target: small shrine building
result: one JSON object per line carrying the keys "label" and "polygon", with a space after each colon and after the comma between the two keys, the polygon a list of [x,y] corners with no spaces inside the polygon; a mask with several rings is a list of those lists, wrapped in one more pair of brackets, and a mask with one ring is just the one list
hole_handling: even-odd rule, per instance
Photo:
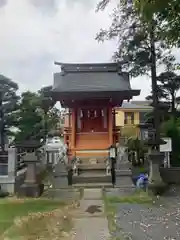
{"label": "small shrine building", "polygon": [[95,157],[100,156],[104,157],[108,156],[108,148],[119,141],[120,129],[115,126],[115,107],[120,106],[124,100],[130,100],[133,96],[137,96],[140,94],[140,90],[132,90],[130,84],[129,76],[127,72],[122,72],[118,63],[99,63],[77,64],[56,63],[55,64],[60,66],[61,70],[54,74],[53,97],[56,101],[60,101],[62,107],[67,109],[67,113],[65,117],[64,140],[68,147],[69,160],[75,157],[83,158],[84,157]]}

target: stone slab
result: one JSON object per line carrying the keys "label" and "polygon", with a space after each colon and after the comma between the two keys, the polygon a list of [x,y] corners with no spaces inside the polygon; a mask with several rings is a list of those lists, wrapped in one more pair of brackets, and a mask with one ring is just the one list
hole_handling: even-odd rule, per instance
{"label": "stone slab", "polygon": [[100,189],[84,189],[84,196],[82,200],[80,202],[80,206],[76,215],[76,217],[74,220],[74,227],[73,231],[74,235],[73,239],[76,240],[109,240],[110,236],[108,228],[108,223],[107,219],[104,215],[104,206],[102,198],[102,190]]}
{"label": "stone slab", "polygon": [[108,189],[105,191],[107,196],[115,197],[119,197],[132,196],[130,195],[134,194],[135,190],[135,188],[128,187],[126,188],[116,188]]}
{"label": "stone slab", "polygon": [[73,240],[109,240],[110,236],[108,229],[108,223],[106,218],[76,218],[78,219],[74,219],[74,223],[75,227],[73,230],[74,235]]}
{"label": "stone slab", "polygon": [[49,198],[57,199],[66,200],[78,200],[80,197],[80,192],[79,190],[71,189],[49,189],[45,192],[44,192],[43,196]]}
{"label": "stone slab", "polygon": [[95,189],[88,188],[90,189],[84,189],[84,192],[83,199],[87,200],[90,199],[94,200],[95,199],[102,199],[102,189],[98,188],[93,188]]}
{"label": "stone slab", "polygon": [[102,200],[81,200],[80,203],[80,207],[79,211],[80,210],[77,215],[79,218],[79,216],[83,217],[87,216],[85,217],[91,217],[96,216],[96,217],[100,216],[104,216],[104,207],[102,203]]}
{"label": "stone slab", "polygon": [[56,188],[67,188],[68,186],[68,179],[67,175],[63,175],[61,176],[57,176],[53,178],[52,183],[53,187]]}

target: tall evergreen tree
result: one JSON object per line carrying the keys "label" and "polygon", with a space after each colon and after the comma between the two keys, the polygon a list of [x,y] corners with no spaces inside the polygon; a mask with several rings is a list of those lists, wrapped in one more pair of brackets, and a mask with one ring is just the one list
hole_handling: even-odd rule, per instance
{"label": "tall evergreen tree", "polygon": [[45,127],[47,132],[55,128],[56,125],[59,121],[59,110],[54,107],[53,108],[52,101],[49,101],[45,103],[43,101],[44,99],[43,90],[41,90],[37,93],[28,91],[21,94],[21,100],[18,112],[16,113],[16,117],[18,121],[19,125],[18,124],[19,131],[16,135],[16,140],[19,141],[30,139],[34,139],[39,140],[43,138],[45,133]]}
{"label": "tall evergreen tree", "polygon": [[15,115],[16,110],[17,112],[18,106],[18,102],[19,98],[17,95],[18,85],[10,79],[2,75],[0,75],[0,132],[1,148],[4,152],[6,140],[8,135],[11,135],[11,128],[17,126],[18,123],[16,118]]}
{"label": "tall evergreen tree", "polygon": [[146,22],[150,22],[153,16],[154,17],[162,24],[158,25],[160,32],[160,38],[167,41],[171,46],[175,46],[179,47],[180,43],[180,24],[179,26],[180,18],[180,1],[178,0],[130,0],[135,6],[139,14]]}
{"label": "tall evergreen tree", "polygon": [[[132,1],[124,0],[119,3],[113,13],[112,18],[112,23],[109,29],[105,30],[101,30],[96,39],[100,41],[109,40],[117,38],[119,45],[117,50],[114,55],[114,60],[121,63],[122,69],[128,71],[130,75],[135,77],[141,75],[147,74],[151,76],[152,90],[152,97],[154,109],[154,124],[156,131],[156,138],[158,139],[160,135],[160,131],[159,127],[160,123],[159,109],[157,87],[158,89],[157,80],[157,69],[160,65],[170,63],[174,61],[174,57],[170,54],[170,50],[166,42],[159,38],[159,29],[157,26],[161,23],[156,20],[152,18],[150,22],[143,21],[140,14],[135,7]],[[100,9],[104,9],[109,1],[103,0],[98,6],[98,10]]]}

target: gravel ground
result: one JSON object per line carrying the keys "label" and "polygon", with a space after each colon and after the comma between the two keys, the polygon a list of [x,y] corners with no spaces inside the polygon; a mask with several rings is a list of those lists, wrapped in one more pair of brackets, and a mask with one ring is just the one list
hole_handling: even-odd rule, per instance
{"label": "gravel ground", "polygon": [[126,204],[118,204],[116,219],[116,223],[119,229],[113,235],[117,237],[124,236],[125,239],[140,240],[170,240],[180,239],[180,209],[178,208],[167,209],[163,207],[150,207],[146,205],[134,204]]}
{"label": "gravel ground", "polygon": [[[116,203],[117,210],[115,218],[117,228],[113,235],[114,238],[126,240],[128,239],[135,240],[180,240],[180,188],[173,187],[164,197],[160,197],[159,203],[154,205],[137,204],[125,203]],[[117,195],[115,194],[109,193],[108,195]]]}

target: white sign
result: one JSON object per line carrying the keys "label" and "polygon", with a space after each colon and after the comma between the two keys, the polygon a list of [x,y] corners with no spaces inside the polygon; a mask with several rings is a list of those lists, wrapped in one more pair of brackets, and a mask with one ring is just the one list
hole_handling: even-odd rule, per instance
{"label": "white sign", "polygon": [[109,151],[110,157],[111,158],[115,158],[116,156],[116,152],[115,148],[111,147]]}
{"label": "white sign", "polygon": [[163,139],[166,143],[167,144],[160,145],[160,152],[171,152],[172,150],[172,142],[171,138],[162,138],[162,141]]}

